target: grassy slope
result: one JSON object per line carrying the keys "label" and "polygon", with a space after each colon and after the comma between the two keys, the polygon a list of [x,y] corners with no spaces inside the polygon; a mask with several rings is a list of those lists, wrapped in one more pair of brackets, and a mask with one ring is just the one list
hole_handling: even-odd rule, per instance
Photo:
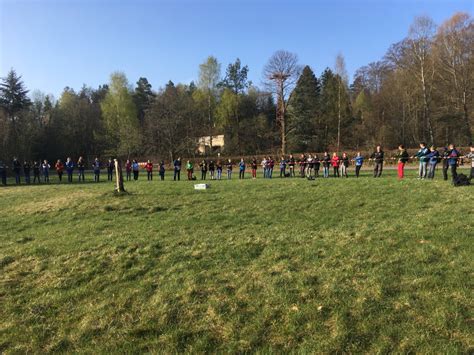
{"label": "grassy slope", "polygon": [[473,187],[454,189],[445,181],[420,181],[410,178],[400,182],[393,176],[377,179],[331,179],[312,182],[300,179],[215,182],[209,191],[193,191],[190,182],[140,182],[127,184],[130,195],[118,198],[111,193],[112,184],[60,185],[0,188],[0,302],[0,351],[111,351],[145,351],[276,350],[376,352],[384,351],[465,352],[473,349],[472,318],[474,212],[472,208]]}

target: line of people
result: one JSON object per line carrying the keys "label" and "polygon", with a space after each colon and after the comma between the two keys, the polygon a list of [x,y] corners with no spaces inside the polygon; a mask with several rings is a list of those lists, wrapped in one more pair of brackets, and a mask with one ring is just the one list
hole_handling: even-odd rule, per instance
{"label": "line of people", "polygon": [[[257,178],[257,170],[260,164],[264,179],[272,179],[275,165],[278,165],[280,178],[297,177],[297,167],[299,171],[298,176],[310,179],[318,178],[322,167],[322,178],[329,178],[331,167],[333,176],[347,178],[349,166],[354,163],[355,169],[355,177],[358,178],[365,160],[374,161],[373,177],[377,178],[382,176],[385,154],[380,144],[371,155],[366,158],[359,152],[351,159],[345,152],[340,156],[334,152],[331,157],[327,151],[320,157],[316,154],[301,154],[297,160],[291,153],[287,158],[281,157],[277,162],[270,156],[263,158],[259,164],[255,157],[247,164],[243,157],[236,165],[231,159],[221,160],[203,160],[197,164],[201,174],[201,180],[221,180],[225,169],[227,179],[231,180],[235,165],[239,173],[239,179],[244,179],[247,168],[249,165],[252,178]],[[449,169],[453,179],[457,177],[457,167],[461,158],[471,159],[471,179],[474,175],[474,147],[471,145],[469,154],[463,156],[459,150],[452,144],[444,148],[443,152],[439,152],[433,145],[429,149],[425,142],[421,142],[419,150],[411,158],[403,145],[399,146],[397,155],[387,159],[394,159],[397,163],[398,178],[403,180],[406,163],[411,159],[419,159],[418,179],[433,179],[438,164],[442,162],[442,172],[444,180],[448,180]],[[19,159],[13,158],[12,166],[16,184],[20,184],[22,175],[27,184],[34,183],[49,183],[50,172],[52,168],[47,160],[20,163]],[[75,163],[70,157],[64,162],[57,160],[53,167],[61,183],[65,171],[69,183],[73,182],[73,174],[77,169],[79,182],[85,182],[86,163],[82,156]],[[153,180],[154,165],[150,160],[141,164],[136,160],[127,160],[125,164],[126,181],[138,180],[140,169],[144,169],[147,174],[147,180]],[[102,169],[106,168],[108,181],[113,181],[115,166],[114,160],[111,158],[104,164],[96,157],[91,165],[94,175],[94,181],[99,182]],[[173,180],[180,181],[182,164],[179,157],[173,161]],[[188,180],[196,180],[194,173],[194,163],[188,159],[185,165]],[[8,167],[0,160],[0,177],[3,185],[6,185],[6,174]],[[163,160],[159,163],[158,170],[161,181],[165,179],[166,166]],[[33,172],[33,181],[30,180]]]}

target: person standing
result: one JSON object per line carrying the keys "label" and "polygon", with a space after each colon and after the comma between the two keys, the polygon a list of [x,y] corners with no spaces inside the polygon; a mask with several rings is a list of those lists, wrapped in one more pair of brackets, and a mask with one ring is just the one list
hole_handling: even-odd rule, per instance
{"label": "person standing", "polygon": [[470,175],[470,179],[474,179],[474,145],[472,142],[470,145],[470,153],[469,153],[465,156],[470,159],[471,159],[471,166]]}
{"label": "person standing", "polygon": [[294,172],[295,164],[295,159],[293,155],[291,153],[288,160],[289,171],[290,177],[295,177],[295,170]]}
{"label": "person standing", "polygon": [[313,160],[314,172],[315,178],[318,178],[319,176],[319,174],[321,162],[317,154],[313,155]]}
{"label": "person standing", "polygon": [[227,178],[229,181],[232,177],[232,174],[233,164],[231,160],[232,159],[228,159],[226,166],[227,172]]}
{"label": "person standing", "polygon": [[131,181],[132,169],[132,164],[130,160],[128,159],[127,159],[125,164],[126,176],[126,181]]}
{"label": "person standing", "polygon": [[426,147],[426,143],[422,142],[419,144],[420,148],[414,157],[418,158],[419,160],[419,169],[418,178],[421,179],[425,179],[427,174],[427,168],[428,160],[427,156],[430,152],[428,148]]}
{"label": "person standing", "polygon": [[449,165],[448,160],[450,151],[449,150],[448,146],[445,146],[443,152],[441,159],[442,159],[442,170],[443,178],[446,182],[448,179],[448,175]]}
{"label": "person standing", "polygon": [[17,185],[21,183],[21,168],[22,168],[21,164],[17,158],[15,156],[12,163],[13,167],[13,170],[15,178],[15,182]]}
{"label": "person standing", "polygon": [[137,160],[134,159],[132,162],[132,169],[134,181],[137,181],[139,176],[139,169],[140,167],[137,161]]}
{"label": "person standing", "polygon": [[252,175],[252,179],[256,179],[257,173],[257,169],[258,165],[257,160],[255,157],[252,160],[251,167]]}
{"label": "person standing", "polygon": [[360,174],[360,171],[363,165],[364,158],[361,154],[361,152],[357,152],[357,154],[355,158],[353,159],[355,162],[355,170],[356,178],[358,178]]}
{"label": "person standing", "polygon": [[349,163],[349,159],[346,153],[344,152],[342,156],[340,164],[341,168],[341,177],[345,177],[348,178],[347,169],[348,171]]}
{"label": "person standing", "polygon": [[397,162],[398,179],[403,179],[404,177],[404,170],[405,166],[408,161],[409,157],[409,155],[407,151],[404,146],[405,145],[399,145],[398,150],[399,150],[396,156]]}
{"label": "person standing", "polygon": [[94,174],[94,181],[98,183],[100,180],[100,175],[101,165],[99,159],[96,157],[92,165],[93,170]]}
{"label": "person standing", "polygon": [[147,172],[147,179],[148,181],[152,181],[153,179],[153,163],[149,160],[147,160],[147,163],[145,165],[145,169]]}
{"label": "person standing", "polygon": [[265,156],[261,162],[261,164],[263,172],[263,178],[267,178],[267,160]]}
{"label": "person standing", "polygon": [[34,176],[33,183],[37,183],[35,182],[41,183],[40,176],[41,165],[38,161],[34,161],[33,166],[33,172]]}
{"label": "person standing", "polygon": [[450,144],[449,147],[448,163],[451,170],[452,179],[454,180],[457,176],[457,166],[460,155],[460,153],[456,148],[454,144]]}
{"label": "person standing", "polygon": [[428,171],[427,178],[430,179],[434,179],[436,167],[439,161],[440,157],[439,151],[433,146],[431,146],[430,151],[426,156],[425,156],[428,161]]}
{"label": "person standing", "polygon": [[31,165],[29,161],[25,160],[23,164],[23,169],[24,173],[25,181],[26,184],[30,184],[30,179]]}
{"label": "person standing", "polygon": [[179,182],[180,178],[181,164],[181,159],[179,156],[178,158],[174,160],[173,164],[174,168],[174,174],[173,179],[174,181],[178,180]]}
{"label": "person standing", "polygon": [[65,168],[66,166],[66,170],[68,177],[68,183],[72,183],[73,177],[74,164],[70,157],[68,157],[66,161]]}
{"label": "person standing", "polygon": [[187,160],[186,166],[187,176],[188,180],[193,180],[193,167],[194,169],[193,163],[189,160]]}
{"label": "person standing", "polygon": [[59,182],[62,182],[62,178],[64,169],[64,164],[58,159],[55,165],[55,169],[57,173],[59,180]]}
{"label": "person standing", "polygon": [[163,160],[160,162],[159,169],[159,173],[161,181],[164,181],[165,175],[165,170],[166,170],[165,166],[165,162]]}
{"label": "person standing", "polygon": [[112,158],[109,158],[108,162],[107,163],[107,177],[108,181],[113,181],[113,172],[115,167],[114,162]]}
{"label": "person standing", "polygon": [[331,164],[333,168],[333,176],[336,177],[340,177],[339,168],[340,159],[337,154],[338,153],[334,152],[332,157],[331,160]]}
{"label": "person standing", "polygon": [[215,163],[211,160],[209,163],[208,168],[210,175],[210,179],[213,180],[215,179]]}
{"label": "person standing", "polygon": [[322,160],[323,168],[323,176],[324,178],[328,178],[329,176],[329,170],[331,159],[328,153],[329,152],[324,152]]}
{"label": "person standing", "polygon": [[201,180],[206,180],[206,177],[208,169],[208,165],[206,161],[207,160],[201,160],[203,161],[199,164],[201,169]]}
{"label": "person standing", "polygon": [[272,177],[273,171],[275,163],[275,162],[272,157],[268,157],[267,159],[268,169],[267,176],[270,180]]}
{"label": "person standing", "polygon": [[305,173],[306,169],[307,159],[305,155],[303,154],[301,154],[298,162],[299,164],[300,173],[300,177],[303,178],[305,177]]}
{"label": "person standing", "polygon": [[7,184],[7,168],[8,168],[0,159],[0,177],[2,185],[6,186]]}
{"label": "person standing", "polygon": [[44,160],[42,165],[41,166],[43,174],[43,178],[45,183],[49,183],[49,171],[51,167],[47,160]]}
{"label": "person standing", "polygon": [[242,157],[239,163],[239,179],[244,179],[245,175],[246,166],[245,162],[243,158]]}
{"label": "person standing", "polygon": [[82,156],[80,156],[77,163],[78,171],[79,182],[81,182],[81,178],[83,183],[85,181],[85,177],[84,173],[85,169],[85,162]]}
{"label": "person standing", "polygon": [[311,179],[313,174],[313,169],[314,165],[313,162],[313,158],[311,154],[308,154],[308,156],[306,160],[306,167],[305,174],[306,178]]}
{"label": "person standing", "polygon": [[286,167],[287,163],[283,156],[282,158],[281,156],[279,165],[280,171],[280,178],[282,178],[286,177]]}
{"label": "person standing", "polygon": [[374,178],[376,178],[381,177],[383,168],[384,157],[384,153],[380,145],[378,145],[375,152],[373,152],[370,158],[370,159],[374,160],[375,164],[374,169]]}
{"label": "person standing", "polygon": [[221,180],[222,176],[223,167],[221,161],[218,159],[216,163],[217,180]]}

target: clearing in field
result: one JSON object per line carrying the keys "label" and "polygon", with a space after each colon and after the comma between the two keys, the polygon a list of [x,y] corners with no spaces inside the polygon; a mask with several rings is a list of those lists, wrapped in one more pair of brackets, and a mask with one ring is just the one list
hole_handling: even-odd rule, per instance
{"label": "clearing in field", "polygon": [[154,181],[125,184],[130,195],[115,197],[111,183],[9,187],[0,189],[1,242],[0,247],[0,352],[80,351],[85,352],[124,352],[128,351],[189,352],[299,351],[306,352],[469,352],[473,350],[472,318],[474,211],[472,207],[473,187],[453,188],[447,181],[417,181],[411,171],[407,180],[399,181],[387,172],[383,178],[318,179],[312,182],[304,179],[243,180],[212,182],[210,191],[194,191],[191,182]]}

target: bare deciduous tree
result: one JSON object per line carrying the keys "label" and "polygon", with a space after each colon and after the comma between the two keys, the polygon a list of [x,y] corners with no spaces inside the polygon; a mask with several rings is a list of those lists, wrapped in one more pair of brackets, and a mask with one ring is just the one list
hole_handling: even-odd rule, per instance
{"label": "bare deciduous tree", "polygon": [[287,134],[286,115],[287,108],[290,101],[292,91],[298,79],[301,72],[301,68],[298,64],[298,59],[296,54],[283,50],[279,50],[272,55],[264,68],[263,74],[266,87],[276,96],[277,104],[276,115],[276,119],[280,127],[281,145],[281,153],[286,155],[286,138]]}

